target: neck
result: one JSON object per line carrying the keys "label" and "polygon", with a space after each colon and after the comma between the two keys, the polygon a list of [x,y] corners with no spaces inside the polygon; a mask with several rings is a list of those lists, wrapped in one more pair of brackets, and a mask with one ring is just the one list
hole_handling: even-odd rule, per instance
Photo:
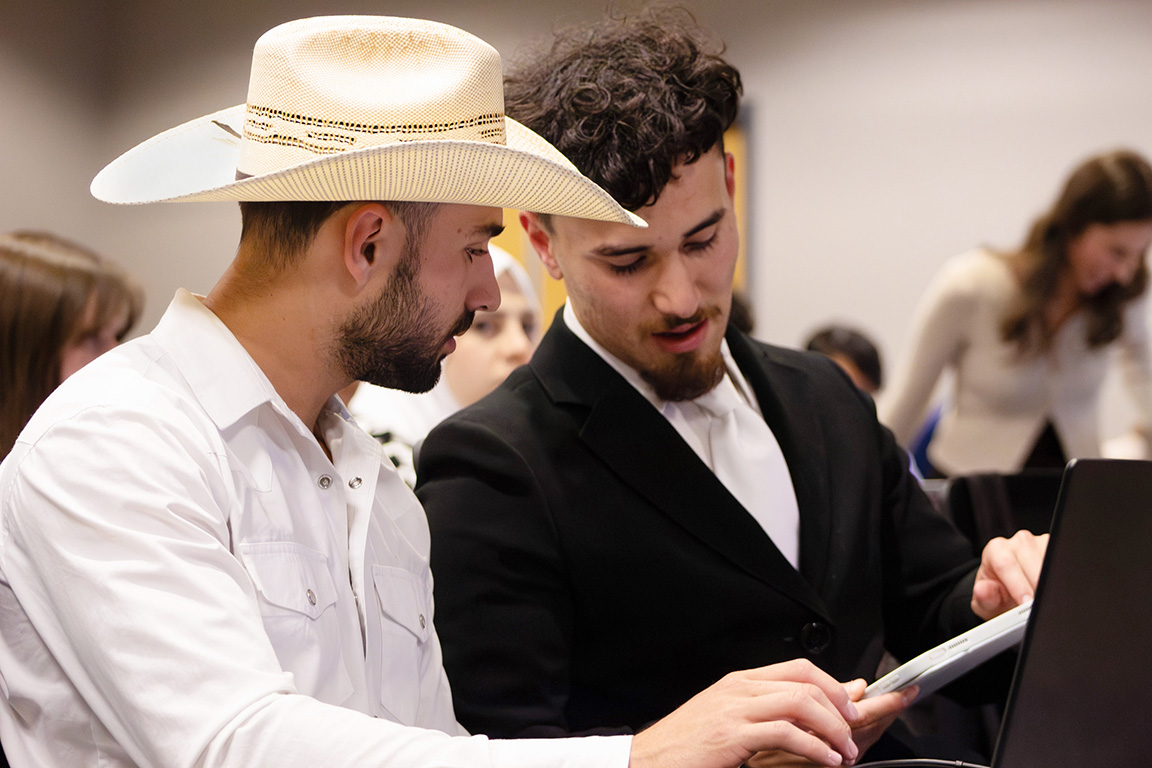
{"label": "neck", "polygon": [[331,339],[326,324],[331,305],[320,293],[306,275],[291,272],[264,280],[254,279],[243,271],[238,258],[207,296],[204,303],[225,324],[263,372],[291,410],[315,433],[320,412],[329,398],[348,382],[337,378],[329,361]]}

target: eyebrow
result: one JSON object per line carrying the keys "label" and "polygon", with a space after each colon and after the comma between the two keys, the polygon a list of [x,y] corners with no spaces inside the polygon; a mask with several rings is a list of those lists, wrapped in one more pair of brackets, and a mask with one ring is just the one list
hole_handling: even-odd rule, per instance
{"label": "eyebrow", "polygon": [[684,234],[683,237],[687,238],[719,222],[725,216],[725,209],[719,207],[708,217],[702,222]]}
{"label": "eyebrow", "polygon": [[[616,247],[609,245],[605,245],[592,251],[593,255],[610,258],[629,255],[646,251],[651,246],[643,245],[620,247]],[[683,234],[681,239],[686,239],[718,223],[725,216],[725,208],[718,208],[698,224]]]}
{"label": "eyebrow", "polygon": [[505,228],[503,224],[490,223],[479,225],[472,230],[472,235],[486,235],[489,239],[494,238],[501,234]]}

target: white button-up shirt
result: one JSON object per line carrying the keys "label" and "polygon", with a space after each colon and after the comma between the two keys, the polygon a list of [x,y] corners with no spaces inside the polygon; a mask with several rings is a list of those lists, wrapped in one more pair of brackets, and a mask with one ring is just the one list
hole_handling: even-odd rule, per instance
{"label": "white button-up shirt", "polygon": [[46,767],[111,766],[626,766],[629,737],[499,742],[466,735],[456,723],[434,626],[428,527],[419,502],[382,457],[377,442],[354,425],[335,397],[318,420],[332,460],[224,325],[193,295],[180,291],[153,334],[123,345],[68,379],[38,411],[0,468],[0,738],[13,764]]}

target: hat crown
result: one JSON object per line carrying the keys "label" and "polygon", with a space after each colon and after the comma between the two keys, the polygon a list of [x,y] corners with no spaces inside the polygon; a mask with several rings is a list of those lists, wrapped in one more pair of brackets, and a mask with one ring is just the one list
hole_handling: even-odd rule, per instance
{"label": "hat crown", "polygon": [[445,139],[505,143],[501,65],[499,53],[485,42],[458,28],[430,21],[382,17],[340,16],[298,20],[273,28],[258,40],[254,51],[238,171],[240,176],[265,174],[328,154],[407,141]]}

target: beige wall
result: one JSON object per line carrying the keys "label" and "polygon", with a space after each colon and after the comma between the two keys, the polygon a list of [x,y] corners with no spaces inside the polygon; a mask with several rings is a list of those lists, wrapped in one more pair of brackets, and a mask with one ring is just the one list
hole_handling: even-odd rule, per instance
{"label": "beige wall", "polygon": [[[1013,245],[1032,216],[1048,202],[1068,168],[1086,154],[1124,143],[1152,156],[1152,100],[1147,97],[1147,74],[1152,69],[1152,3],[1135,0],[697,0],[689,5],[729,43],[729,57],[744,72],[750,168],[749,221],[750,279],[760,338],[795,345],[816,325],[831,318],[857,322],[877,338],[891,366],[901,355],[908,316],[928,280],[946,257],[977,244]],[[290,18],[338,11],[424,16],[459,25],[490,41],[506,55],[539,38],[560,18],[551,3],[525,4],[521,0],[352,2],[273,0],[121,0],[117,2],[0,0],[0,230],[31,226],[56,229],[120,260],[144,279],[150,297],[144,324],[152,325],[178,286],[205,292],[230,259],[238,231],[238,216],[231,204],[171,205],[119,208],[96,203],[86,194],[90,178],[113,156],[158,131],[244,99],[251,43],[266,28]],[[603,5],[602,0],[570,0],[563,4],[567,20],[591,19]],[[1109,429],[1123,427],[1124,404],[1109,404]]]}

